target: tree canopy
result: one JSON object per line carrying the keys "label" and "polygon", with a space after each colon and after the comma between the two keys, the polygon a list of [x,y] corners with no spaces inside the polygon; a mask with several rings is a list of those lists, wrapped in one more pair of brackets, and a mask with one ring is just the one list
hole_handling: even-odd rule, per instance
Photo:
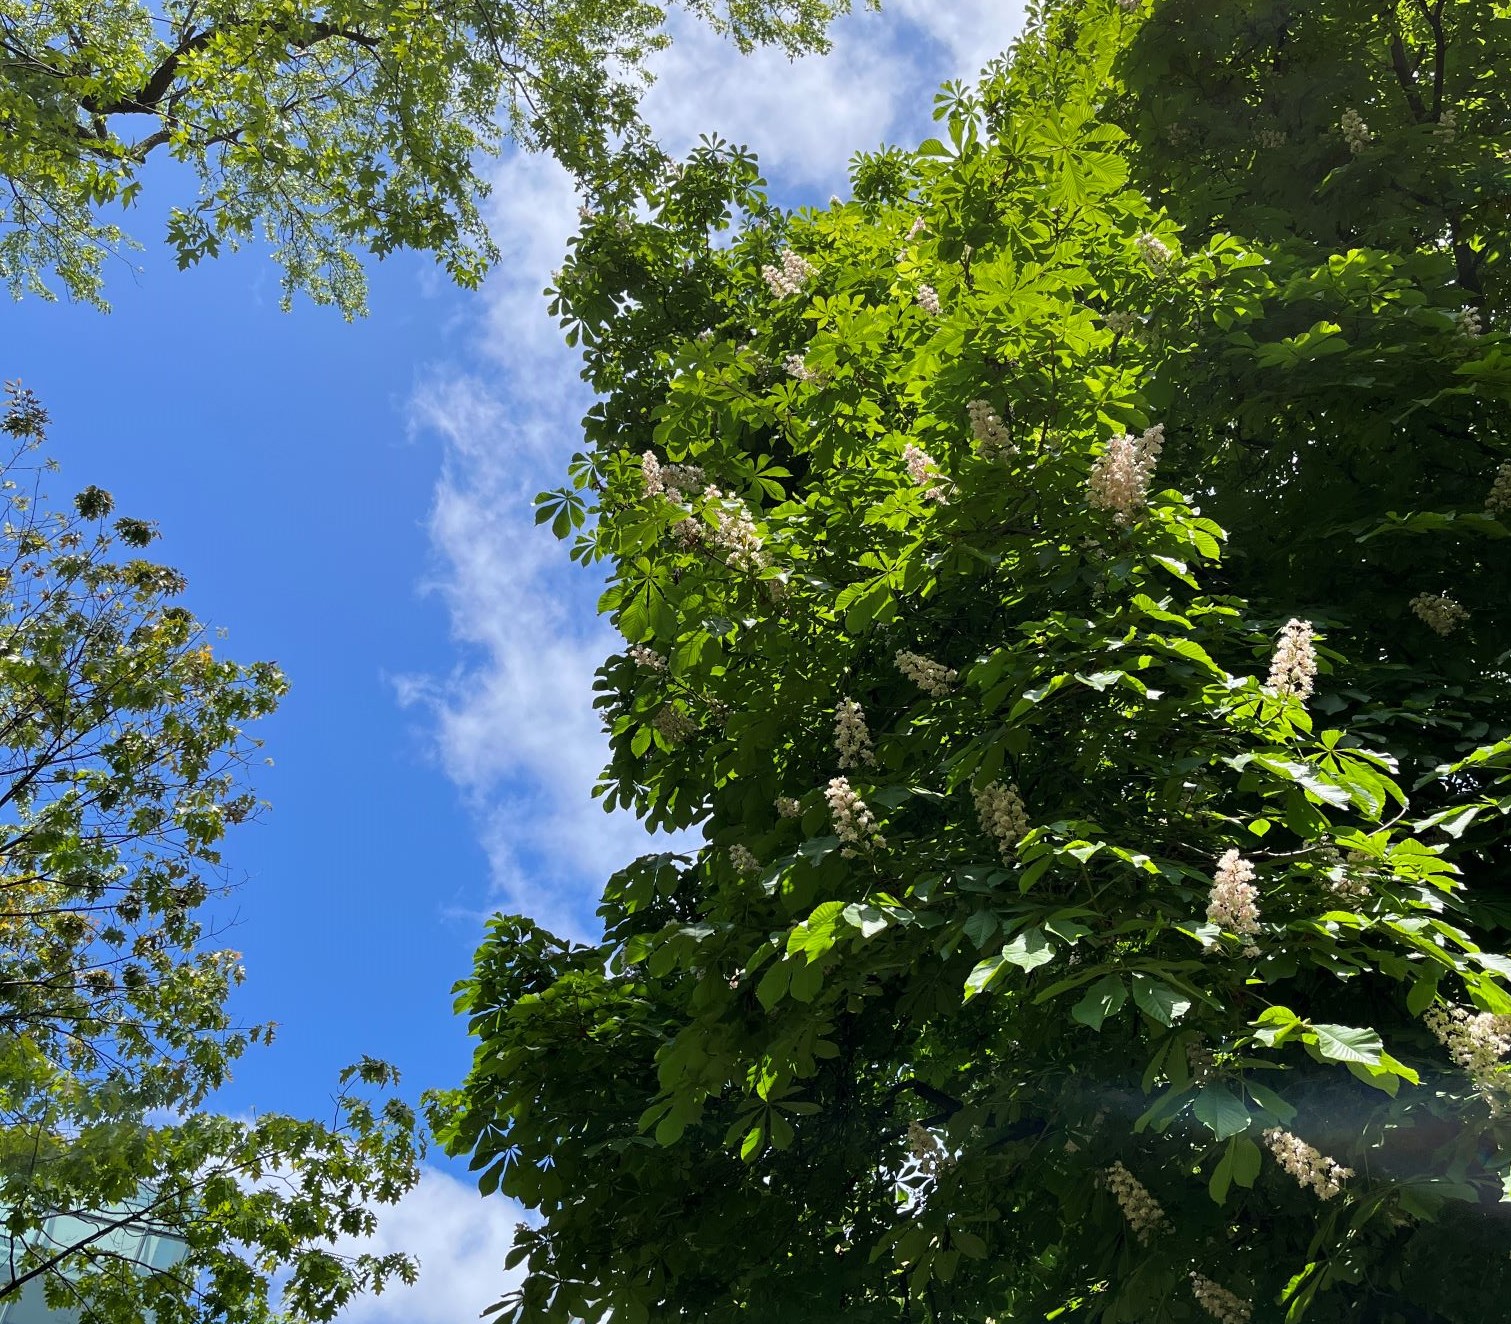
{"label": "tree canopy", "polygon": [[[0,272],[14,294],[46,294],[54,276],[70,296],[100,302],[105,262],[126,240],[110,211],[135,204],[151,155],[168,155],[192,173],[198,195],[171,208],[166,235],[182,267],[249,238],[266,237],[284,270],[286,298],[300,290],[351,315],[365,302],[360,251],[381,257],[401,248],[431,252],[459,285],[475,286],[497,254],[479,209],[488,188],[484,164],[505,140],[551,153],[599,190],[624,189],[655,154],[635,111],[649,55],[664,45],[667,5],[650,0],[211,0],[92,0],[45,4],[6,0],[0,8]],[[827,24],[850,0],[683,0],[682,5],[745,47],[772,42],[793,53],[823,47]]]}
{"label": "tree canopy", "polygon": [[[114,1324],[223,1324],[328,1319],[356,1292],[416,1272],[406,1255],[339,1254],[334,1240],[372,1231],[375,1205],[394,1201],[416,1181],[414,1116],[401,1099],[380,1097],[397,1079],[386,1064],[365,1058],[342,1076],[330,1125],[271,1113],[239,1122],[206,1106],[250,1044],[269,1040],[273,1028],[237,1025],[225,1004],[243,975],[238,953],[217,944],[211,901],[227,891],[220,846],[227,829],[258,810],[244,770],[256,747],[243,727],[271,711],[287,686],[273,664],[242,665],[218,656],[203,626],[177,601],[186,586],[178,572],[140,556],[157,535],[144,520],[114,517],[110,494],[88,486],[65,512],[46,503],[50,469],[40,457],[48,417],[29,391],[9,386],[0,432],[11,445],[0,483],[0,999],[0,1302],[82,1307],[82,1318]],[[171,1265],[145,1262],[144,1237],[169,1239],[182,1249]]]}
{"label": "tree canopy", "polygon": [[1035,10],[1025,37],[972,88],[948,85],[937,99],[938,139],[854,158],[851,199],[789,215],[770,205],[749,157],[711,141],[653,191],[648,216],[604,216],[581,234],[553,298],[598,395],[566,488],[541,495],[538,516],[609,577],[602,605],[626,640],[597,682],[613,753],[599,792],[655,827],[702,827],[702,849],[643,857],[607,883],[601,943],[571,945],[519,917],[498,916],[457,1001],[479,1043],[463,1088],[432,1101],[442,1143],[540,1216],[512,1252],[526,1273],[502,1320],[1195,1321],[1483,1322],[1511,1288],[1511,1007],[1504,815],[1511,806],[1505,556],[1511,477],[1503,227],[1508,121],[1493,71],[1511,64],[1511,11],[1466,0],[1377,4],[1091,0]]}

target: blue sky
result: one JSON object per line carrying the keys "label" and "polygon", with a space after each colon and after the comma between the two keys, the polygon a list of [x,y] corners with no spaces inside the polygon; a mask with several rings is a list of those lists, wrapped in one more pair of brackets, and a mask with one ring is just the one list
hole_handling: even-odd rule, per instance
{"label": "blue sky", "polygon": [[[226,857],[241,886],[230,903],[228,943],[244,952],[250,979],[237,1004],[244,1019],[279,1021],[279,1041],[245,1059],[222,1107],[324,1113],[339,1066],[366,1052],[398,1063],[412,1092],[459,1081],[471,1052],[463,1025],[450,1015],[450,985],[466,972],[487,913],[523,909],[561,932],[588,937],[605,875],[645,846],[634,820],[606,817],[588,795],[604,751],[589,701],[592,670],[616,643],[592,613],[599,588],[530,517],[530,496],[558,482],[586,402],[576,365],[539,297],[576,221],[576,201],[557,167],[540,157],[499,161],[489,218],[505,258],[479,294],[446,287],[426,260],[404,257],[371,268],[371,316],[350,326],[328,309],[280,313],[277,271],[253,249],[180,274],[158,241],[147,199],[132,223],[147,249],[109,278],[113,313],[28,300],[7,309],[0,373],[36,389],[53,415],[54,499],[94,482],[113,491],[121,511],[158,522],[157,555],[188,574],[191,606],[227,631],[230,656],[278,660],[294,686],[280,712],[258,730],[273,761],[255,779],[272,812],[230,838]],[[766,52],[747,59],[681,20],[644,109],[666,144],[682,150],[708,130],[755,148],[781,202],[817,204],[846,189],[845,162],[855,149],[927,137],[932,93],[941,79],[970,76],[1021,24],[1017,0],[893,0],[882,15],[857,14],[840,25],[833,54],[792,64]],[[425,1267],[418,1287],[352,1305],[344,1321],[444,1324],[474,1317],[505,1288],[501,1265],[519,1211],[500,1199],[479,1202],[463,1169],[434,1157],[418,1190],[383,1222],[380,1244],[417,1251]]]}

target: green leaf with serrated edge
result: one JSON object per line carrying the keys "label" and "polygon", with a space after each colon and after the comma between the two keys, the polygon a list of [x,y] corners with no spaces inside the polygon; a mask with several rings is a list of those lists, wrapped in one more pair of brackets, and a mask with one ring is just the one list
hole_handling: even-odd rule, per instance
{"label": "green leaf with serrated edge", "polygon": [[1277,1093],[1251,1079],[1245,1079],[1244,1088],[1255,1104],[1279,1120],[1282,1125],[1287,1125],[1297,1115],[1297,1109]]}
{"label": "green leaf with serrated edge", "polygon": [[1120,976],[1110,973],[1093,985],[1071,1009],[1072,1018],[1095,1030],[1099,1030],[1107,1017],[1116,1013],[1124,1004],[1127,998],[1127,990]]}
{"label": "green leaf with serrated edge", "polygon": [[1351,1062],[1374,1066],[1380,1063],[1383,1046],[1378,1035],[1370,1029],[1328,1024],[1311,1024],[1310,1029],[1315,1036],[1315,1046],[1320,1056],[1330,1061]]}
{"label": "green leaf with serrated edge", "polygon": [[1258,1146],[1246,1136],[1238,1135],[1230,1142],[1233,1147],[1232,1179],[1239,1186],[1248,1189],[1252,1188],[1260,1173],[1262,1164],[1261,1152]]}
{"label": "green leaf with serrated edge", "polygon": [[880,910],[868,904],[852,903],[843,909],[843,917],[846,922],[860,931],[862,937],[869,938],[885,929],[889,923],[887,916]]}
{"label": "green leaf with serrated edge", "polygon": [[964,931],[978,949],[984,946],[996,932],[999,922],[995,913],[987,910],[978,910],[965,921]]}
{"label": "green leaf with serrated edge", "polygon": [[1234,1137],[1229,1143],[1209,1179],[1209,1194],[1212,1200],[1221,1207],[1225,1202],[1232,1179],[1234,1157],[1234,1147],[1238,1138]]}
{"label": "green leaf with serrated edge", "polygon": [[1218,1140],[1226,1139],[1246,1129],[1250,1121],[1250,1116],[1241,1099],[1226,1085],[1209,1085],[1199,1089],[1193,1108],[1194,1116],[1212,1131]]}
{"label": "green leaf with serrated edge", "polygon": [[1135,972],[1132,976],[1132,994],[1136,1005],[1160,1024],[1170,1026],[1190,1009],[1192,1003],[1190,999],[1163,982],[1145,974]]}
{"label": "green leaf with serrated edge", "polygon": [[1016,934],[1002,949],[1002,958],[1028,972],[1054,959],[1055,950],[1041,927],[1035,926]]}
{"label": "green leaf with serrated edge", "polygon": [[1006,967],[1006,959],[999,954],[981,961],[972,969],[965,982],[964,1000],[968,1001],[988,987]]}
{"label": "green leaf with serrated edge", "polygon": [[769,1011],[786,995],[794,967],[785,961],[781,961],[769,968],[757,985],[756,996],[762,1007]]}

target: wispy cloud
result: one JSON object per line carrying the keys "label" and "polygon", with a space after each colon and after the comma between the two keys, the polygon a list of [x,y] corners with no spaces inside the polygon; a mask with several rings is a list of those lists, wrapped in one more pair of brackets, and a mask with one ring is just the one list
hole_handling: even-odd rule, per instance
{"label": "wispy cloud", "polygon": [[[491,863],[496,898],[572,935],[588,936],[592,906],[607,874],[650,844],[627,815],[605,816],[588,794],[606,754],[589,694],[592,672],[617,641],[593,615],[599,583],[533,522],[528,504],[535,491],[560,484],[589,400],[579,379],[577,355],[563,344],[541,297],[576,222],[576,199],[563,172],[547,159],[514,156],[501,163],[489,215],[505,257],[479,299],[474,365],[439,365],[414,404],[416,426],[440,439],[443,458],[429,527],[437,564],[430,586],[445,597],[460,657],[451,675],[402,680],[401,698],[430,705],[439,760],[466,797]],[[913,141],[927,132],[933,87],[943,78],[972,75],[1018,29],[1021,11],[993,0],[892,0],[884,14],[857,13],[838,26],[833,53],[791,62],[771,51],[744,58],[685,15],[674,19],[675,45],[660,58],[644,111],[668,147],[681,152],[709,130],[753,147],[783,201],[817,202],[846,189],[845,164],[854,151],[886,141]]]}

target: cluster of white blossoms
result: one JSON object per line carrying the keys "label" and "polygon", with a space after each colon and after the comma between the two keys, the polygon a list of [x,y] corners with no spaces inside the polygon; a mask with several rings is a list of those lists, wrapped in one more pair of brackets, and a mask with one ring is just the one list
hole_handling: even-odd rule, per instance
{"label": "cluster of white blossoms", "polygon": [[1093,463],[1088,483],[1088,500],[1092,508],[1113,511],[1116,523],[1126,525],[1144,508],[1150,483],[1163,445],[1163,424],[1157,424],[1137,438],[1127,433],[1110,439],[1104,451]]}
{"label": "cluster of white blossoms", "polygon": [[1344,111],[1339,123],[1339,128],[1351,152],[1356,155],[1367,149],[1373,141],[1371,133],[1357,110],[1353,108],[1349,108]]}
{"label": "cluster of white blossoms", "polygon": [[1311,1187],[1320,1199],[1328,1200],[1342,1192],[1344,1183],[1354,1175],[1353,1170],[1342,1166],[1296,1136],[1279,1128],[1270,1128],[1263,1133],[1263,1139],[1281,1167],[1303,1187]]}
{"label": "cluster of white blossoms", "polygon": [[974,791],[975,806],[983,830],[997,841],[1004,858],[1010,858],[1016,844],[1030,829],[1026,808],[1016,785],[1006,785],[1000,782],[994,782]]}
{"label": "cluster of white blossoms", "polygon": [[781,252],[780,267],[765,264],[760,272],[774,297],[783,298],[798,292],[813,274],[813,267],[797,253],[788,249]]}
{"label": "cluster of white blossoms", "polygon": [[1462,1007],[1442,1007],[1434,1004],[1423,1016],[1424,1023],[1447,1050],[1453,1062],[1466,1072],[1497,1114],[1506,1110],[1506,1104],[1499,1096],[1511,1091],[1511,1075],[1504,1069],[1502,1060],[1511,1049],[1511,1016],[1472,1012]]}
{"label": "cluster of white blossoms", "polygon": [[1435,137],[1441,141],[1450,143],[1456,138],[1456,112],[1453,107],[1443,109],[1433,131]]}
{"label": "cluster of white blossoms", "polygon": [[1311,623],[1293,618],[1283,627],[1272,661],[1267,683],[1280,695],[1294,697],[1304,701],[1312,694],[1317,668]]}
{"label": "cluster of white blossoms", "polygon": [[661,708],[651,719],[651,726],[671,744],[678,744],[697,733],[697,724],[685,714],[668,705]]}
{"label": "cluster of white blossoms", "polygon": [[643,668],[656,672],[663,672],[667,670],[667,662],[664,656],[655,650],[643,644],[635,644],[628,649],[628,656],[634,663]]}
{"label": "cluster of white blossoms", "polygon": [[908,1138],[910,1155],[924,1176],[930,1178],[936,1177],[940,1169],[954,1166],[937,1137],[918,1121],[912,1120],[908,1127]]}
{"label": "cluster of white blossoms", "polygon": [[727,563],[735,568],[749,571],[761,568],[765,564],[762,552],[763,542],[747,507],[738,498],[728,497],[718,487],[710,486],[704,490],[704,497],[719,504],[718,521],[712,532],[712,542],[724,551]]}
{"label": "cluster of white blossoms", "polygon": [[744,876],[751,876],[759,872],[761,867],[758,859],[744,844],[735,844],[729,848],[729,858],[732,866],[737,874]]}
{"label": "cluster of white blossoms", "polygon": [[1372,857],[1361,851],[1350,851],[1345,858],[1333,867],[1328,888],[1330,894],[1341,901],[1357,904],[1368,899],[1373,894],[1373,882],[1378,872]]}
{"label": "cluster of white blossoms", "polygon": [[1439,635],[1446,636],[1468,617],[1469,613],[1449,595],[1423,593],[1412,599],[1409,605],[1414,614],[1425,624]]}
{"label": "cluster of white blossoms", "polygon": [[895,654],[895,664],[900,672],[928,694],[937,697],[942,697],[950,692],[958,677],[957,671],[931,659],[915,653],[901,650]]}
{"label": "cluster of white blossoms", "polygon": [[702,468],[695,465],[661,464],[653,452],[647,451],[640,457],[645,497],[663,495],[673,502],[680,503],[684,501],[686,492],[705,486],[705,477]]}
{"label": "cluster of white blossoms", "polygon": [[854,854],[854,848],[866,849],[886,846],[885,838],[878,832],[875,817],[861,798],[852,788],[847,778],[841,776],[831,779],[824,793],[836,835],[847,847],[846,854]]}
{"label": "cluster of white blossoms", "polygon": [[1480,311],[1472,306],[1464,306],[1455,317],[1461,334],[1470,339],[1478,338],[1483,332],[1483,324]]}
{"label": "cluster of white blossoms", "polygon": [[910,241],[915,239],[924,233],[926,226],[926,222],[924,216],[918,216],[913,221],[907,233],[906,238]]}
{"label": "cluster of white blossoms", "polygon": [[798,818],[802,814],[801,804],[796,798],[785,796],[778,796],[774,803],[779,817],[786,819]]}
{"label": "cluster of white blossoms", "polygon": [[822,385],[827,383],[828,379],[826,375],[811,369],[807,365],[802,355],[795,353],[787,356],[784,362],[784,368],[788,375],[802,382]]}
{"label": "cluster of white blossoms", "polygon": [[941,315],[942,307],[938,294],[932,286],[924,284],[919,286],[915,298],[918,305],[930,316],[937,317]]}
{"label": "cluster of white blossoms", "polygon": [[1152,1236],[1168,1224],[1162,1208],[1143,1185],[1133,1176],[1119,1160],[1103,1171],[1103,1182],[1115,1197],[1125,1217],[1141,1244],[1147,1244]]}
{"label": "cluster of white blossoms", "polygon": [[1210,892],[1207,913],[1208,920],[1237,935],[1247,937],[1259,932],[1258,892],[1252,881],[1255,876],[1254,868],[1234,847],[1220,857]]}
{"label": "cluster of white blossoms", "polygon": [[1151,233],[1145,232],[1135,238],[1134,245],[1139,254],[1149,266],[1157,271],[1167,267],[1174,255],[1172,251],[1163,241]]}
{"label": "cluster of white blossoms", "polygon": [[841,768],[852,768],[875,764],[875,756],[864,713],[859,703],[845,696],[836,708],[835,723],[835,742]]}
{"label": "cluster of white blossoms", "polygon": [[1125,335],[1133,331],[1139,324],[1139,318],[1137,314],[1127,310],[1111,310],[1103,313],[1103,320],[1108,329],[1116,335]]}
{"label": "cluster of white blossoms", "polygon": [[925,488],[924,497],[942,505],[948,503],[949,480],[942,475],[932,457],[920,448],[910,443],[904,449],[905,466],[913,485]]}
{"label": "cluster of white blossoms", "polygon": [[970,402],[967,407],[971,430],[978,452],[983,459],[994,460],[1016,453],[1016,448],[1011,443],[1009,433],[1002,419],[987,401],[978,399]]}
{"label": "cluster of white blossoms", "polygon": [[1490,490],[1486,497],[1485,508],[1488,514],[1497,515],[1511,513],[1511,460],[1501,464],[1498,468]]}
{"label": "cluster of white blossoms", "polygon": [[1132,13],[1137,11],[1142,5],[1142,0],[1118,0],[1119,7],[1126,13]]}
{"label": "cluster of white blossoms", "polygon": [[1262,148],[1273,150],[1284,146],[1287,141],[1287,136],[1283,130],[1272,128],[1266,128],[1258,131],[1255,136],[1258,143]]}
{"label": "cluster of white blossoms", "polygon": [[1192,1270],[1190,1277],[1193,1295],[1205,1311],[1220,1324],[1250,1324],[1252,1313],[1251,1303],[1237,1296],[1226,1288]]}

